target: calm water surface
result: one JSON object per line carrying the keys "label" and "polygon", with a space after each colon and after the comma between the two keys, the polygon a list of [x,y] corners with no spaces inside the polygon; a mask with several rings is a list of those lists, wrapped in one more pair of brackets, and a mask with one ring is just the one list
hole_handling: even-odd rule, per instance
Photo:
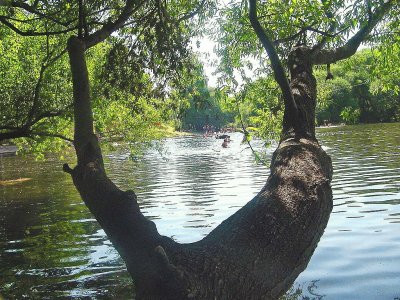
{"label": "calm water surface", "polygon": [[[321,143],[332,158],[335,171],[333,180],[334,208],[325,232],[307,268],[299,277],[287,295],[287,299],[398,299],[400,295],[400,124],[380,124],[319,129],[318,134]],[[134,292],[123,263],[93,218],[82,203],[67,174],[61,171],[62,161],[52,158],[45,162],[36,162],[28,157],[1,157],[0,162],[0,180],[27,178],[31,180],[12,185],[0,186],[0,294],[6,299],[34,298],[39,299],[69,298],[90,299],[134,299]],[[162,151],[149,151],[140,163],[132,162],[126,153],[114,153],[107,155],[106,162],[109,175],[122,189],[135,189],[145,214],[155,221],[160,232],[181,242],[191,242],[200,239],[254,196],[264,184],[268,175],[268,168],[255,164],[251,151],[241,144],[241,134],[233,134],[230,148],[222,149],[220,139],[193,137],[168,139]],[[267,151],[268,160],[274,148]]]}

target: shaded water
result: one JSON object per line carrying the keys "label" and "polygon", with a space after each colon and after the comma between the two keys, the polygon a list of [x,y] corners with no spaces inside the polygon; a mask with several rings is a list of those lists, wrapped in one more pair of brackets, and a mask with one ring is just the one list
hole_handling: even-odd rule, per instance
{"label": "shaded water", "polygon": [[[334,208],[328,226],[307,268],[296,281],[286,298],[296,299],[394,299],[400,295],[400,124],[378,124],[319,129],[318,134],[321,143],[332,157],[335,171],[333,180]],[[27,178],[32,179],[12,185],[0,185],[0,294],[7,299],[35,298],[46,299],[61,298],[132,299],[134,294],[130,280],[119,257],[95,221],[82,203],[68,176],[61,171],[61,161],[51,158],[45,162],[35,162],[26,157],[1,157],[0,162],[0,180]],[[193,137],[176,138],[167,140],[162,154],[156,151],[149,151],[141,162],[133,163],[125,153],[111,153],[106,160],[109,175],[122,189],[135,189],[145,214],[155,221],[160,232],[182,242],[190,242],[200,239],[254,196],[264,184],[268,175],[268,168],[255,164],[251,151],[241,144],[241,134],[234,134],[230,148],[222,149],[220,139]],[[268,160],[274,149],[269,149]]]}

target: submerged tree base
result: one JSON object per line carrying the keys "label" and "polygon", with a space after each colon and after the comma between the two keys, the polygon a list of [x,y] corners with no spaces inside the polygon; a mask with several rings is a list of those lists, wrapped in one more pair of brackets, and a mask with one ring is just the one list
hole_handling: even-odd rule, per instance
{"label": "submerged tree base", "polygon": [[298,66],[292,70],[291,94],[294,102],[286,103],[282,139],[272,158],[271,173],[264,188],[251,201],[222,223],[203,239],[192,244],[180,244],[158,233],[156,225],[142,215],[134,191],[122,191],[106,176],[99,142],[93,132],[93,122],[89,89],[89,81],[84,52],[84,44],[77,37],[70,37],[68,47],[74,88],[75,144],[78,164],[73,170],[64,164],[64,170],[72,175],[73,181],[83,200],[96,218],[125,262],[128,270],[135,282],[138,299],[275,299],[284,293],[307,264],[326,226],[332,207],[332,196],[330,184],[332,173],[331,160],[315,139],[315,128],[309,117],[314,115],[316,91],[315,82],[307,56],[307,49],[300,48],[293,54]]}
{"label": "submerged tree base", "polygon": [[272,159],[270,176],[265,186],[258,195],[232,216],[223,222],[206,237],[198,242],[187,244],[180,244],[158,233],[155,224],[142,215],[133,192],[119,190],[106,175],[102,165],[93,161],[71,169],[65,165],[64,170],[71,173],[75,184],[86,204],[99,222],[126,263],[128,269],[136,284],[137,298],[142,299],[212,299],[216,297],[223,299],[274,299],[286,292],[300,272],[304,270],[326,226],[332,207],[332,196],[330,184],[332,172],[331,161],[329,157],[321,148],[316,140],[289,138],[281,142]]}

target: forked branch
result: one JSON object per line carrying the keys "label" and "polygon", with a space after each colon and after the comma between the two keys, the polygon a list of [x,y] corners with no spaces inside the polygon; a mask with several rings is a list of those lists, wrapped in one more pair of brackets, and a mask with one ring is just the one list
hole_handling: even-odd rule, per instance
{"label": "forked branch", "polygon": [[285,105],[293,114],[292,115],[296,114],[297,109],[292,92],[291,91],[287,77],[279,57],[272,41],[269,37],[260,23],[257,16],[257,0],[249,0],[249,18],[252,26],[257,36],[261,42],[269,57],[274,74],[274,76],[280,87],[282,91],[284,99]]}
{"label": "forked branch", "polygon": [[353,55],[357,50],[360,45],[368,36],[378,23],[383,19],[385,15],[395,4],[396,0],[388,0],[373,12],[368,7],[369,14],[368,19],[362,27],[355,33],[353,37],[348,40],[347,43],[342,46],[335,49],[327,50],[323,50],[315,51],[312,56],[312,60],[313,64],[328,64],[333,63],[340,60],[345,59]]}
{"label": "forked branch", "polygon": [[84,39],[85,49],[89,48],[103,41],[111,35],[111,33],[119,29],[124,26],[127,20],[147,2],[145,0],[139,1],[131,0],[127,0],[125,6],[123,10],[117,19],[113,22],[105,24],[102,28],[90,35]]}
{"label": "forked branch", "polygon": [[30,30],[23,30],[19,28],[10,22],[9,21],[6,16],[0,16],[0,23],[1,23],[9,28],[18,34],[22,36],[41,36],[58,35],[67,33],[75,30],[79,27],[76,26],[62,30],[49,31],[45,31],[41,32]]}

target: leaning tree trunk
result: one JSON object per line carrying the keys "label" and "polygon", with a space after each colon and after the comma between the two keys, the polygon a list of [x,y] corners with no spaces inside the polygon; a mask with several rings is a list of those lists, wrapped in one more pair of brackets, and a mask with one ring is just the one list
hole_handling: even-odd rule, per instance
{"label": "leaning tree trunk", "polygon": [[73,181],[85,203],[96,218],[125,262],[128,270],[134,280],[138,299],[275,299],[284,293],[307,264],[326,226],[332,207],[332,197],[330,185],[332,171],[330,157],[322,150],[315,137],[313,118],[315,107],[315,80],[301,55],[294,55],[298,67],[291,68],[292,72],[291,88],[297,103],[302,109],[301,124],[294,124],[289,114],[285,113],[283,138],[273,156],[271,164],[271,173],[264,187],[251,201],[222,223],[203,239],[195,243],[180,244],[158,233],[155,224],[144,217],[140,211],[134,191],[121,191],[106,175],[99,144],[93,132],[92,114],[90,104],[89,84],[83,45],[78,38],[70,38],[68,45],[73,81],[75,110],[75,145],[78,163],[74,170],[64,165],[64,170],[72,175]]}

